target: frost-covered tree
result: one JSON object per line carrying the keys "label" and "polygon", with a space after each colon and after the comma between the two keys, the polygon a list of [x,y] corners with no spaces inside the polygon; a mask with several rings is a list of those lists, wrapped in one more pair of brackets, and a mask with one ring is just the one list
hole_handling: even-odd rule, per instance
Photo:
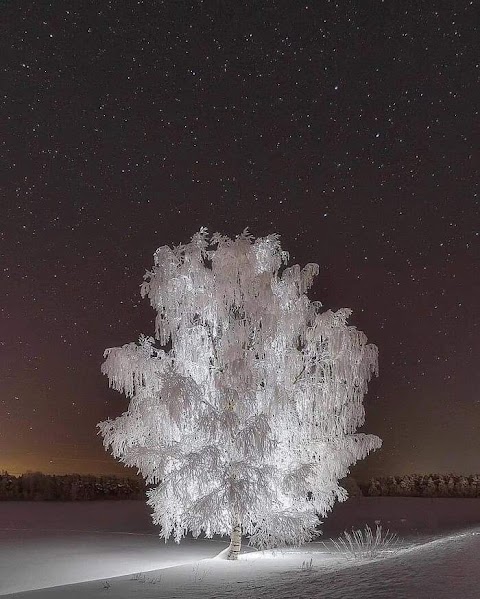
{"label": "frost-covered tree", "polygon": [[161,536],[178,541],[190,531],[195,536],[230,535],[229,559],[237,558],[243,533],[252,545],[262,548],[307,542],[314,535],[320,516],[325,516],[337,500],[344,501],[347,492],[337,484],[352,464],[382,444],[377,436],[354,433],[364,422],[363,398],[370,378],[377,368],[377,347],[367,343],[366,335],[346,323],[351,310],[323,311],[319,302],[308,300],[306,293],[319,269],[317,264],[287,266],[288,254],[282,250],[277,234],[255,239],[245,231],[234,240],[216,233],[210,237],[204,227],[185,245],[160,247],[155,253],[153,269],[146,274],[141,290],[156,311],[155,338],[142,336],[138,342],[106,350],[102,371],[109,378],[110,386],[131,398],[128,410],[118,418],[98,424],[106,447],[127,466],[135,466],[153,488],[148,491],[148,503],[153,509],[153,521],[161,526]]}

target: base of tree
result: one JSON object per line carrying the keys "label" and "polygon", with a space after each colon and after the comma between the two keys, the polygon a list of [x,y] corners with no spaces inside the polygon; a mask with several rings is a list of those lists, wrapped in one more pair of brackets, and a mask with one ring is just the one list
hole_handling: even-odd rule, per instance
{"label": "base of tree", "polygon": [[241,525],[239,524],[234,527],[232,532],[229,546],[218,554],[214,559],[237,560],[240,553],[242,540],[241,535]]}
{"label": "base of tree", "polygon": [[241,549],[241,524],[237,523],[232,530],[230,544],[228,548],[226,559],[233,560],[237,560]]}
{"label": "base of tree", "polygon": [[[233,560],[231,559],[233,558],[229,557],[230,553],[230,546],[228,546],[214,557],[213,559],[218,560]],[[238,558],[234,558],[232,559],[236,559]]]}

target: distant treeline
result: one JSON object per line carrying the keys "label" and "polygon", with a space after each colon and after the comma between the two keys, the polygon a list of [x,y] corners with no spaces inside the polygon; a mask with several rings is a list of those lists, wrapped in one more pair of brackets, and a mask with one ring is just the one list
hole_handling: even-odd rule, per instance
{"label": "distant treeline", "polygon": [[364,496],[385,496],[426,497],[460,497],[469,498],[480,497],[480,475],[472,475],[466,476],[450,474],[432,474],[426,475],[412,474],[414,475],[392,476],[377,478],[372,478],[368,484],[359,484],[361,492]]}
{"label": "distant treeline", "polygon": [[[130,499],[135,500],[145,500],[146,487],[142,479],[72,474],[64,475],[49,475],[38,472],[29,472],[16,477],[4,471],[0,473],[0,500],[53,501],[81,501]],[[422,475],[415,474],[411,475],[372,478],[369,483],[358,483],[351,475],[339,482],[348,491],[349,497],[361,496],[422,497],[480,497],[480,475],[463,476],[450,474],[446,475],[438,474]]]}
{"label": "distant treeline", "polygon": [[17,477],[3,471],[0,475],[0,500],[53,501],[78,501],[136,499],[145,499],[145,485],[141,479],[119,478],[111,476],[99,476],[71,474],[67,475],[49,475],[38,472],[28,472]]}

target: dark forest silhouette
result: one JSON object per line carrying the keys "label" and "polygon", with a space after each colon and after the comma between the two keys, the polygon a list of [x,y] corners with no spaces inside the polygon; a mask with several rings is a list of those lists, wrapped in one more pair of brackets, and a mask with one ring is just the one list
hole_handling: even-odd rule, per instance
{"label": "dark forest silhouette", "polygon": [[[142,479],[136,478],[71,474],[63,475],[51,475],[38,472],[28,472],[17,477],[3,470],[0,474],[0,500],[24,501],[82,501],[105,500],[144,500],[146,487]],[[347,489],[349,497],[363,496],[368,497],[440,497],[471,498],[480,497],[480,475],[431,474],[425,475],[414,474],[410,475],[381,477],[372,478],[368,483],[358,483],[352,476],[340,481],[343,487]]]}
{"label": "dark forest silhouette", "polygon": [[64,475],[49,475],[38,472],[28,472],[19,476],[14,476],[4,471],[0,476],[0,500],[53,501],[81,501],[106,500],[145,499],[145,485],[141,479],[72,474]]}
{"label": "dark forest silhouette", "polygon": [[393,476],[372,478],[368,484],[360,484],[361,493],[365,496],[423,497],[440,497],[471,498],[480,497],[480,475],[476,474],[467,476],[451,474],[430,474],[426,475],[412,474],[413,475]]}

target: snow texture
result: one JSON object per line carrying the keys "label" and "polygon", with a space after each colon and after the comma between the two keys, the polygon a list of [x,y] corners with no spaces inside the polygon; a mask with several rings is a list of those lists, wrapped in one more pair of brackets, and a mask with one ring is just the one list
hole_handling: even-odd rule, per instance
{"label": "snow texture", "polygon": [[161,526],[161,536],[179,541],[189,532],[196,536],[229,535],[239,525],[252,545],[260,549],[305,543],[315,535],[320,518],[328,513],[336,501],[348,497],[337,481],[347,475],[350,466],[382,444],[378,437],[354,432],[364,423],[363,398],[371,375],[377,372],[377,350],[360,330],[346,324],[351,310],[323,311],[320,302],[311,302],[306,294],[320,268],[315,264],[287,266],[288,254],[282,250],[277,234],[255,239],[246,231],[234,240],[216,233],[209,239],[206,229],[199,230],[188,244],[175,247],[162,246],[155,252],[153,269],[147,273],[141,290],[157,313],[155,338],[142,336],[138,342],[106,350],[102,370],[113,388],[131,398],[128,410],[118,418],[98,424],[107,449],[127,466],[136,466],[149,484],[157,485],[148,492],[154,522]]}
{"label": "snow texture", "polygon": [[[146,519],[137,522],[129,521],[128,501],[113,505],[95,503],[95,511],[81,504],[58,504],[51,506],[26,502],[2,504],[0,515],[0,594],[18,599],[53,599],[67,597],[73,599],[126,598],[212,599],[253,597],[283,599],[420,599],[478,598],[480,585],[478,554],[480,550],[480,531],[478,527],[456,533],[436,531],[436,537],[411,537],[398,552],[383,559],[349,563],[333,551],[330,544],[312,543],[303,548],[278,551],[262,551],[243,554],[237,562],[209,559],[222,545],[222,541],[190,540],[181,545],[160,543],[157,536],[146,534],[128,534],[126,529],[137,530],[145,527]],[[407,519],[420,517],[417,512],[434,510],[441,500],[406,500],[399,502]],[[475,505],[478,513],[479,501],[458,499],[448,502],[459,527],[463,521],[463,504],[469,512]],[[386,520],[392,517],[388,510],[389,503],[369,499],[364,501],[377,511],[378,517]],[[46,531],[41,516],[58,513],[61,531]],[[124,526],[115,534],[101,529],[115,527],[110,511],[114,511],[119,525],[123,512]],[[66,530],[68,520],[85,530],[81,533]],[[30,521],[31,529],[18,530]],[[355,503],[352,514],[361,504]]]}

